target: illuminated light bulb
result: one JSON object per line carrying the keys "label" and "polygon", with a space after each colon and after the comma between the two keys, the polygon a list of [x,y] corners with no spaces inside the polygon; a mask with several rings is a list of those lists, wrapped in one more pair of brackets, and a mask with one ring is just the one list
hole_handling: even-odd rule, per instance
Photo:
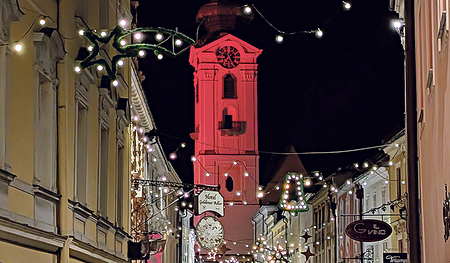
{"label": "illuminated light bulb", "polygon": [[327,239],[330,240],[332,238],[329,236],[327,236]]}
{"label": "illuminated light bulb", "polygon": [[14,51],[19,52],[21,52],[23,49],[23,45],[20,43],[16,43],[13,48],[14,48]]}
{"label": "illuminated light bulb", "polygon": [[237,161],[233,161],[233,164],[234,166],[238,164],[238,162]]}
{"label": "illuminated light bulb", "polygon": [[393,162],[391,161],[389,161],[389,166],[392,166],[393,164]]}
{"label": "illuminated light bulb", "polygon": [[363,185],[366,186],[367,184],[367,182],[364,182]]}
{"label": "illuminated light bulb", "polygon": [[184,191],[181,189],[178,190],[178,195],[180,195],[180,196],[184,194]]}
{"label": "illuminated light bulb", "polygon": [[230,202],[229,205],[232,206],[235,204],[232,202]]}
{"label": "illuminated light bulb", "polygon": [[406,183],[403,179],[401,182],[404,186]]}
{"label": "illuminated light bulb", "polygon": [[257,195],[258,198],[263,198],[264,197],[264,193],[263,192],[259,192]]}
{"label": "illuminated light bulb", "polygon": [[210,175],[211,174],[207,172],[205,175],[207,176],[205,177],[209,177]]}
{"label": "illuminated light bulb", "polygon": [[[402,27],[402,25],[401,21],[397,20],[394,20],[393,23],[394,28],[398,30]],[[396,147],[398,147],[397,145],[399,144],[396,144]]]}
{"label": "illuminated light bulb", "polygon": [[187,205],[186,202],[183,201],[181,204],[183,208],[184,207]]}
{"label": "illuminated light bulb", "polygon": [[373,166],[372,170],[373,169],[375,171],[379,168],[377,166]]}
{"label": "illuminated light bulb", "polygon": [[286,193],[283,197],[284,199],[288,199],[289,197],[288,193],[287,195]]}
{"label": "illuminated light bulb", "polygon": [[189,192],[185,192],[184,194],[184,198],[189,198]]}
{"label": "illuminated light bulb", "polygon": [[354,192],[350,190],[348,193],[350,194],[348,195],[352,195],[353,193]]}
{"label": "illuminated light bulb", "polygon": [[181,148],[185,148],[186,147],[186,143],[182,142],[180,145]]}
{"label": "illuminated light bulb", "polygon": [[143,134],[145,132],[144,128],[139,128],[138,132],[141,134]]}
{"label": "illuminated light bulb", "polygon": [[87,47],[87,50],[90,52],[94,51],[93,50],[93,45],[92,47],[91,45]]}
{"label": "illuminated light bulb", "polygon": [[168,193],[169,191],[169,189],[168,188],[164,188],[163,191],[164,193]]}
{"label": "illuminated light bulb", "polygon": [[80,73],[81,71],[81,67],[80,66],[76,66],[75,65],[74,70],[76,73]]}
{"label": "illuminated light bulb", "polygon": [[325,185],[324,183],[323,188],[327,188],[328,187],[326,183]]}
{"label": "illuminated light bulb", "polygon": [[179,211],[179,208],[177,207],[175,207],[175,211]]}
{"label": "illuminated light bulb", "polygon": [[136,32],[133,36],[135,40],[142,40],[143,36],[144,35],[140,32]]}
{"label": "illuminated light bulb", "polygon": [[370,171],[371,176],[373,173],[374,175],[374,171]]}
{"label": "illuminated light bulb", "polygon": [[241,196],[241,192],[238,191],[236,194],[237,196]]}
{"label": "illuminated light bulb", "polygon": [[312,181],[310,179],[306,179],[304,182],[304,184],[307,188],[308,187],[312,185]]}
{"label": "illuminated light bulb", "polygon": [[175,153],[171,153],[169,156],[169,157],[171,160],[175,160],[177,158],[177,154]]}
{"label": "illuminated light bulb", "polygon": [[316,178],[317,177],[320,175],[317,171],[315,174]]}
{"label": "illuminated light bulb", "polygon": [[152,162],[157,162],[158,159],[156,158],[151,159],[154,161]]}
{"label": "illuminated light bulb", "polygon": [[249,173],[248,172],[244,172],[244,176],[247,177],[249,177]]}
{"label": "illuminated light bulb", "polygon": [[363,166],[366,168],[370,165],[366,162],[364,162]]}
{"label": "illuminated light bulb", "polygon": [[281,43],[285,40],[284,39],[283,35],[277,35],[275,38],[275,39],[277,43]]}
{"label": "illuminated light bulb", "polygon": [[358,163],[354,163],[354,167],[357,168],[359,167],[359,164]]}
{"label": "illuminated light bulb", "polygon": [[183,45],[183,41],[180,39],[176,39],[175,42],[175,46],[179,47]]}
{"label": "illuminated light bulb", "polygon": [[385,183],[386,185],[390,183],[389,182],[388,180],[385,180]]}
{"label": "illuminated light bulb", "polygon": [[162,176],[161,179],[161,181],[165,181],[163,182],[167,181],[167,177],[166,176]]}
{"label": "illuminated light bulb", "polygon": [[46,21],[44,18],[42,18],[39,20],[39,24],[42,26],[45,26],[47,22]]}
{"label": "illuminated light bulb", "polygon": [[277,190],[281,189],[280,188],[278,185],[274,188]]}
{"label": "illuminated light bulb", "polygon": [[318,38],[322,38],[324,34],[324,33],[319,27],[316,31],[315,29],[315,36]]}
{"label": "illuminated light bulb", "polygon": [[285,187],[285,189],[289,189],[290,188],[290,184],[286,184]]}
{"label": "illuminated light bulb", "polygon": [[350,185],[351,183],[350,179],[349,181],[348,179],[346,182],[347,185]]}
{"label": "illuminated light bulb", "polygon": [[112,83],[113,86],[115,87],[119,86],[119,81],[118,80],[114,80]]}
{"label": "illuminated light bulb", "polygon": [[191,159],[192,162],[198,161],[197,160],[196,156],[192,156]]}
{"label": "illuminated light bulb", "polygon": [[344,10],[348,11],[349,10],[350,10],[352,6],[350,2],[343,1],[343,6]]}
{"label": "illuminated light bulb", "polygon": [[399,145],[398,142],[397,144],[396,142],[395,147],[397,147],[398,149]]}
{"label": "illuminated light bulb", "polygon": [[318,179],[321,181],[323,180],[323,177],[321,176],[320,175]]}
{"label": "illuminated light bulb", "polygon": [[133,119],[135,122],[139,121],[139,115],[138,117],[137,115],[133,117]]}
{"label": "illuminated light bulb", "polygon": [[154,148],[150,146],[148,149],[148,152],[153,152],[154,150]]}
{"label": "illuminated light bulb", "polygon": [[141,57],[145,57],[146,53],[144,50],[140,50],[138,53],[138,56]]}
{"label": "illuminated light bulb", "polygon": [[125,41],[127,40],[122,39],[121,41],[120,39],[120,44],[121,46],[125,46],[127,42]]}
{"label": "illuminated light bulb", "polygon": [[248,204],[247,201],[244,201],[243,204],[246,205]]}
{"label": "illuminated light bulb", "polygon": [[122,60],[118,60],[117,63],[118,66],[123,66],[124,65],[124,61]]}
{"label": "illuminated light bulb", "polygon": [[103,71],[104,67],[102,65],[98,65],[97,68],[98,71]]}
{"label": "illuminated light bulb", "polygon": [[194,207],[193,206],[190,202],[189,207],[190,208]]}
{"label": "illuminated light bulb", "polygon": [[260,187],[259,185],[258,190],[261,191],[262,189],[261,185]]}
{"label": "illuminated light bulb", "polygon": [[158,32],[155,36],[155,38],[158,42],[159,41],[163,40],[164,36],[163,34],[159,33]]}
{"label": "illuminated light bulb", "polygon": [[251,14],[253,10],[252,9],[250,6],[246,5],[245,5],[243,9],[244,14],[249,15]]}
{"label": "illuminated light bulb", "polygon": [[161,54],[158,54],[157,57],[158,60],[161,60],[165,57]]}
{"label": "illuminated light bulb", "polygon": [[119,21],[119,25],[124,28],[127,26],[128,22],[126,19],[120,19]]}
{"label": "illuminated light bulb", "polygon": [[[143,137],[142,139],[144,142],[148,142],[148,138],[147,137]],[[146,145],[147,149],[151,146],[150,145]]]}
{"label": "illuminated light bulb", "polygon": [[82,29],[81,28],[78,32],[79,35],[82,36],[84,35],[85,31]]}
{"label": "illuminated light bulb", "polygon": [[228,173],[226,171],[224,174],[225,177],[228,177]]}
{"label": "illuminated light bulb", "polygon": [[100,33],[101,37],[105,37],[109,34],[107,32],[103,31]]}

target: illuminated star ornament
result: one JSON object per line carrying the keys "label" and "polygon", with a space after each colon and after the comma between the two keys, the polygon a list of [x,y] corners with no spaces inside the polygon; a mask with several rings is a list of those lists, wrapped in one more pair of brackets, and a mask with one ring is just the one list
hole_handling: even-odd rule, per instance
{"label": "illuminated star ornament", "polygon": [[302,174],[293,173],[291,172],[286,175],[285,177],[283,190],[280,198],[279,205],[280,209],[286,211],[297,214],[299,212],[305,212],[309,210],[308,206],[305,199],[303,187],[312,185],[310,178],[304,179]]}
{"label": "illuminated star ornament", "polygon": [[[117,71],[117,67],[123,65],[123,59],[131,57],[144,57],[146,50],[152,50],[159,60],[164,56],[175,57],[185,51],[191,45],[195,43],[195,41],[187,36],[177,31],[159,27],[155,28],[148,27],[144,28],[137,28],[130,30],[126,30],[120,26],[116,26],[109,34],[103,31],[98,35],[91,30],[85,31],[80,29],[79,34],[87,37],[92,44],[88,49],[90,53],[75,69],[76,72],[81,72],[81,70],[89,67],[96,66],[98,70],[106,70],[107,74],[111,81],[116,80]],[[112,46],[117,50],[119,54],[112,57],[111,62],[111,66],[105,59],[99,58],[100,44],[108,44],[113,38]],[[156,44],[140,43],[144,33],[156,33],[155,39],[162,42]],[[160,45],[168,39],[172,38],[174,44],[173,46],[181,47],[185,42],[188,46],[176,52],[174,47],[170,50]],[[130,35],[133,35],[134,40],[139,43],[127,44],[126,38]]]}
{"label": "illuminated star ornament", "polygon": [[306,251],[300,253],[304,255],[305,255],[306,259],[307,262],[309,258],[313,256],[315,256],[315,254],[311,252],[309,246]]}

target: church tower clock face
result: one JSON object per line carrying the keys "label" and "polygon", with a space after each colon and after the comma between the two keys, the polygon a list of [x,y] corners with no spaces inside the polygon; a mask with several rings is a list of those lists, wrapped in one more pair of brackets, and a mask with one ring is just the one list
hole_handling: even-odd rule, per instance
{"label": "church tower clock face", "polygon": [[239,52],[238,49],[232,46],[224,46],[219,48],[216,52],[216,56],[219,64],[226,68],[230,69],[235,67],[239,64],[241,57]]}

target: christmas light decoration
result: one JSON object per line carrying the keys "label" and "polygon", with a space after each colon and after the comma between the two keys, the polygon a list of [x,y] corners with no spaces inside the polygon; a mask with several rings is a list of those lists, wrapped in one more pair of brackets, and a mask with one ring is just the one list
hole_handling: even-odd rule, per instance
{"label": "christmas light decoration", "polygon": [[[302,176],[296,173],[290,173],[286,174],[284,181],[283,191],[282,191],[280,200],[278,205],[280,209],[286,211],[291,212],[296,214],[299,212],[305,212],[309,210],[304,194],[303,187],[305,185],[305,181]],[[309,185],[311,185],[311,181],[308,179],[306,180],[309,181]]]}
{"label": "christmas light decoration", "polygon": [[[195,43],[194,40],[177,31],[163,28],[138,28],[130,30],[124,30],[128,23],[125,19],[119,21],[119,25],[112,30],[109,35],[104,30],[99,35],[91,30],[80,29],[77,33],[81,36],[86,36],[92,44],[93,48],[89,55],[79,65],[80,69],[84,69],[96,65],[102,65],[105,69],[108,76],[111,80],[116,79],[117,67],[123,65],[123,58],[135,57],[142,55],[142,51],[153,50],[158,59],[162,59],[164,56],[175,57],[185,50],[186,48],[178,52],[172,51],[158,44],[139,43],[127,44],[126,38],[131,34],[137,40],[143,39],[143,34],[148,33],[157,33],[156,35],[158,40],[163,40],[165,35],[178,40],[178,44],[185,42],[191,45]],[[112,57],[111,62],[111,67],[103,58],[98,58],[100,49],[100,44],[108,44],[111,40],[113,40],[112,45],[118,52],[119,54]]]}
{"label": "christmas light decoration", "polygon": [[20,43],[16,43],[13,48],[14,48],[14,51],[19,52],[21,52],[23,49],[23,45]]}

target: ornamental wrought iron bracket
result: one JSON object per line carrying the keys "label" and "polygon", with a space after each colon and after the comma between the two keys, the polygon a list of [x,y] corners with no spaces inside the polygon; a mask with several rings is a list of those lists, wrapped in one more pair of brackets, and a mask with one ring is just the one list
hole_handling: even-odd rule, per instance
{"label": "ornamental wrought iron bracket", "polygon": [[[137,28],[130,30],[124,30],[121,26],[117,26],[107,35],[103,36],[96,34],[93,30],[89,30],[83,33],[93,45],[89,55],[79,64],[81,70],[87,68],[97,65],[102,65],[105,69],[110,80],[115,80],[117,75],[117,68],[119,60],[131,57],[137,57],[140,51],[146,50],[150,50],[154,51],[155,55],[161,54],[172,58],[177,56],[182,53],[195,43],[195,41],[189,37],[177,31],[160,27],[154,28],[153,27]],[[188,46],[176,52],[174,47],[170,50],[162,46],[161,45],[166,41],[162,41],[157,44],[141,43],[136,43],[125,45],[121,44],[121,41],[125,38],[136,33],[153,33],[167,35],[166,40],[172,38],[172,42],[176,39],[188,44]],[[108,44],[111,40],[113,40],[112,45],[118,52],[119,54],[112,57],[111,61],[111,65],[104,59],[98,57],[100,49],[100,44]]]}

